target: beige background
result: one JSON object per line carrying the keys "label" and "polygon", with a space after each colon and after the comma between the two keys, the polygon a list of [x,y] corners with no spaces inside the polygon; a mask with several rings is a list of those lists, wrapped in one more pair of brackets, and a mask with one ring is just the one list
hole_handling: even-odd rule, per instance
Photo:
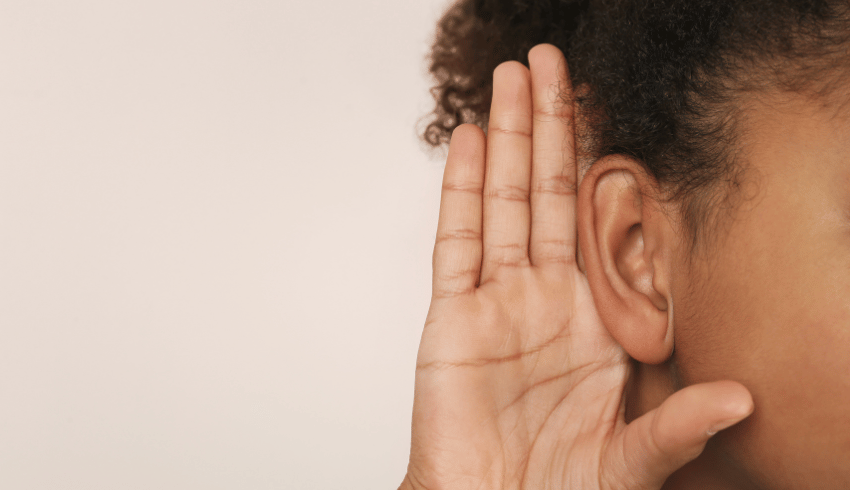
{"label": "beige background", "polygon": [[438,214],[443,159],[427,156],[415,139],[416,120],[431,108],[424,58],[434,24],[447,1],[171,0],[0,0],[0,489],[395,489],[407,464],[416,349],[429,302],[431,255]]}

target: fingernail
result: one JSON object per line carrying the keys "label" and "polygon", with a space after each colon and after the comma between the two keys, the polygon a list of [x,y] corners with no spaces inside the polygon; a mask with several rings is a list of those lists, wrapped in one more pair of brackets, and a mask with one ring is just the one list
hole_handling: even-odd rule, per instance
{"label": "fingernail", "polygon": [[708,435],[712,436],[718,432],[727,428],[728,428],[746,418],[747,415],[735,418],[726,420],[718,423],[708,430]]}

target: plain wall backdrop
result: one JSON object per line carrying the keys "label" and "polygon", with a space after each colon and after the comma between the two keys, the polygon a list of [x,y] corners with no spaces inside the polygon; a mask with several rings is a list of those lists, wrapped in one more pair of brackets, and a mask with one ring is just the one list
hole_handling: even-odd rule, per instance
{"label": "plain wall backdrop", "polygon": [[430,299],[431,262],[444,160],[427,154],[416,138],[417,120],[432,109],[425,55],[446,0],[270,1],[229,0],[0,0],[0,489],[395,489],[404,475],[408,457],[416,350]]}

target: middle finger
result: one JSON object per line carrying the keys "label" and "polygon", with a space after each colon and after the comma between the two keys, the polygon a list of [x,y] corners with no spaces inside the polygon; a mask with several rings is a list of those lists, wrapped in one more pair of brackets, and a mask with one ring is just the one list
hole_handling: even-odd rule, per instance
{"label": "middle finger", "polygon": [[542,44],[534,47],[528,54],[533,91],[533,155],[531,189],[531,223],[530,258],[533,265],[574,263],[576,255],[576,167],[574,147],[572,90],[564,56],[558,48],[549,44]]}
{"label": "middle finger", "polygon": [[494,71],[493,94],[488,127],[486,167],[483,195],[483,256],[480,280],[482,284],[491,278],[499,268],[529,265],[528,250],[530,231],[530,213],[529,192],[532,150],[531,92],[530,75],[528,68],[515,60],[501,63]]}

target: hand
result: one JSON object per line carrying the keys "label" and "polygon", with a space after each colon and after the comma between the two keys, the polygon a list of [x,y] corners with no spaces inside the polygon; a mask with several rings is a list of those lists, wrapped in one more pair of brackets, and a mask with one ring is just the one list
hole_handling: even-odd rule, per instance
{"label": "hand", "polygon": [[514,489],[659,489],[671,473],[700,454],[713,429],[724,420],[737,422],[753,410],[750,395],[741,384],[725,381],[690,386],[673,394],[661,406],[626,425],[624,418],[624,389],[630,373],[630,359],[601,323],[585,275],[576,267],[576,169],[571,104],[559,103],[554,88],[571,97],[565,58],[555,46],[543,44],[529,52],[530,71],[517,61],[502,63],[494,72],[494,89],[487,137],[479,127],[465,123],[454,130],[445,169],[438,229],[434,251],[432,301],[427,315],[417,361],[411,452],[408,472],[400,488],[413,490]]}

